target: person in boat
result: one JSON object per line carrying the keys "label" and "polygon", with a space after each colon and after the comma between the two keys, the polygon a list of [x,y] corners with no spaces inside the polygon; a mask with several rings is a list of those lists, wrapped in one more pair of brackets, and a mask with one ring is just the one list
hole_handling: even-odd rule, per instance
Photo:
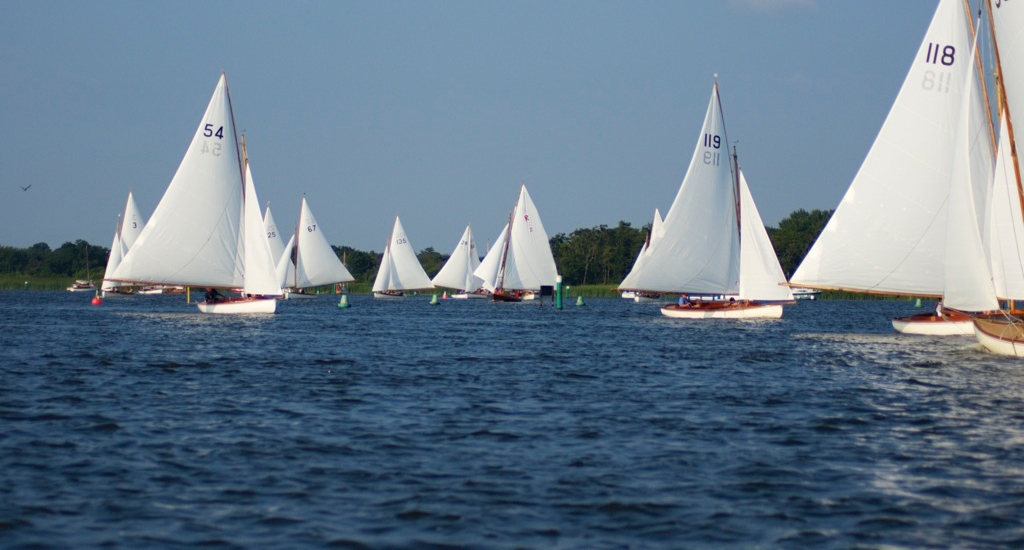
{"label": "person in boat", "polygon": [[208,302],[216,302],[221,301],[226,298],[221,294],[214,288],[210,287],[206,287],[205,292],[205,300]]}

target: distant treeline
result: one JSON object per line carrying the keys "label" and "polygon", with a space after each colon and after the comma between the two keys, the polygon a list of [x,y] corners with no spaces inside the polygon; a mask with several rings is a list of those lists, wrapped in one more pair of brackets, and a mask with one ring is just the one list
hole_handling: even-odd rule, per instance
{"label": "distant treeline", "polygon": [[[630,223],[621,221],[614,228],[604,225],[576,230],[569,234],[558,233],[549,240],[559,272],[569,285],[616,284],[629,272],[650,230],[650,224],[635,229]],[[55,250],[44,243],[38,243],[27,248],[0,246],[0,274],[31,278],[52,278],[56,277],[101,279],[109,252],[108,248],[79,241],[65,243]],[[794,212],[780,222],[778,228],[767,227],[768,232],[787,278],[792,274],[831,216],[832,211],[814,210],[810,212],[801,209]],[[358,282],[373,282],[383,254],[375,251],[362,251],[346,246],[333,246],[335,251]],[[427,274],[433,277],[441,268],[449,256],[427,247],[417,255]]]}

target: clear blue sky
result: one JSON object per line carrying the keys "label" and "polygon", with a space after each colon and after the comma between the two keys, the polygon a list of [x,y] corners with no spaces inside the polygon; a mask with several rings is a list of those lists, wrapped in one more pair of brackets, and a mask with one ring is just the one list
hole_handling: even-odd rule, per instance
{"label": "clear blue sky", "polygon": [[53,247],[81,238],[107,247],[130,188],[146,218],[155,208],[189,144],[222,69],[227,73],[238,128],[245,129],[257,191],[285,232],[295,222],[303,192],[331,243],[381,251],[396,213],[400,215],[414,247],[450,252],[469,222],[482,246],[500,232],[522,181],[527,185],[550,235],[625,220],[638,227],[650,221],[655,206],[666,212],[687,169],[717,71],[729,139],[738,143],[739,158],[766,224],[773,225],[794,210],[836,207],[885,118],[927,27],[938,0],[758,0],[613,2],[587,1],[220,2],[7,1],[0,6],[0,244],[21,247],[44,241]]}

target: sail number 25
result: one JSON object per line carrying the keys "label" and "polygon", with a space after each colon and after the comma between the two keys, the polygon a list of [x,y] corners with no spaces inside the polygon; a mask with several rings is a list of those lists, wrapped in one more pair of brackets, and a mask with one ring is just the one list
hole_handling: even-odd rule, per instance
{"label": "sail number 25", "polygon": [[[703,139],[703,145],[705,148],[720,149],[721,143],[721,139],[719,135],[704,134]],[[716,151],[706,150],[703,156],[703,163],[714,166],[718,166],[720,162],[720,153]]]}
{"label": "sail number 25", "polygon": [[[926,53],[925,64],[939,65],[950,67],[954,65],[956,49],[951,45],[943,45],[936,43],[929,43]],[[952,75],[946,72],[926,70],[922,82],[922,88],[926,91],[934,91],[948,94]]]}

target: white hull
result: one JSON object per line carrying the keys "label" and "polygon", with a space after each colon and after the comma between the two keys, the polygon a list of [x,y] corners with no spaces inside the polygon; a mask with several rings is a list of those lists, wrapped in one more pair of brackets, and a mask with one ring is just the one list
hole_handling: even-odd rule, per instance
{"label": "white hull", "polygon": [[976,319],[974,323],[974,331],[978,342],[989,351],[999,355],[1024,357],[1024,331],[1019,320],[1015,323],[1010,323],[1005,320],[994,320]]}
{"label": "white hull", "polygon": [[624,299],[635,299],[636,297],[636,293],[632,291],[623,291],[620,296]]}
{"label": "white hull", "polygon": [[197,303],[198,310],[203,313],[220,314],[238,314],[261,313],[276,313],[277,298],[243,298],[214,302],[203,301]]}
{"label": "white hull", "polygon": [[793,289],[792,293],[794,298],[800,300],[816,300],[821,293],[822,292],[818,290],[804,289],[798,289]]}
{"label": "white hull", "polygon": [[896,331],[904,334],[934,336],[964,336],[974,334],[974,326],[972,320],[960,321],[919,321],[896,318],[891,321],[893,326]]}
{"label": "white hull", "polygon": [[310,294],[297,292],[284,291],[284,299],[290,300],[295,299],[310,299],[317,298],[318,295],[314,294]]}
{"label": "white hull", "polygon": [[774,319],[781,318],[783,311],[783,306],[778,304],[769,304],[752,303],[744,305],[738,305],[734,307],[710,308],[695,307],[691,308],[679,308],[673,305],[661,307],[661,312],[665,317],[688,319],[756,319],[763,318]]}
{"label": "white hull", "polygon": [[394,294],[378,292],[373,293],[374,298],[387,299],[401,299],[405,297],[404,293]]}
{"label": "white hull", "polygon": [[635,303],[651,303],[660,302],[660,296],[650,296],[648,295],[636,294],[633,299]]}
{"label": "white hull", "polygon": [[460,299],[464,300],[469,299],[486,299],[489,297],[487,294],[471,293],[457,293],[455,294],[449,295],[449,298],[454,299]]}

